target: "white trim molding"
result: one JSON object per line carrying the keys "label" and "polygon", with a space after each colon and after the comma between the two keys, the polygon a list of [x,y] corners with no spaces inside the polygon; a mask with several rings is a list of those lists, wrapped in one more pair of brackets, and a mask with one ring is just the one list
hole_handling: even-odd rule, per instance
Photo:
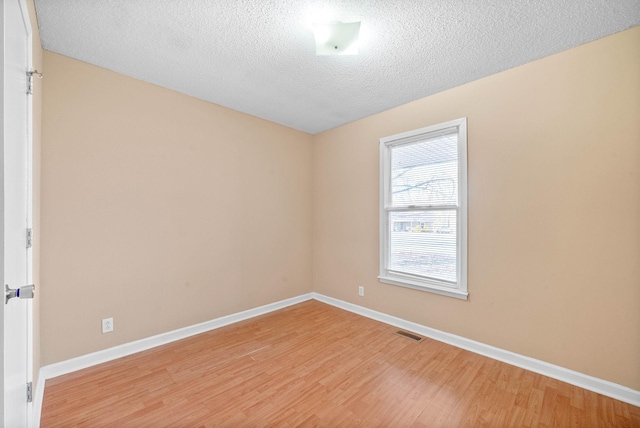
{"label": "white trim molding", "polygon": [[33,427],[39,426],[46,380],[179,340],[252,318],[309,300],[314,299],[332,306],[436,340],[500,361],[592,391],[630,404],[640,407],[640,391],[542,361],[459,336],[445,332],[321,294],[313,292],[194,325],[103,350],[57,363],[41,367],[34,395]]}
{"label": "white trim molding", "polygon": [[278,310],[312,299],[312,292],[302,295],[222,317],[194,325],[120,345],[60,362],[41,367],[36,387],[33,412],[34,416],[34,428],[39,426],[46,380],[70,373],[156,347],[183,339]]}
{"label": "white trim molding", "polygon": [[[467,191],[467,118],[458,119],[386,137],[380,139],[379,234],[380,249],[379,274],[378,278],[381,282],[439,294],[464,300],[468,300],[467,279],[467,218],[468,214]],[[429,235],[428,241],[434,241],[431,251],[449,258],[451,254],[451,244],[455,244],[455,276],[446,278],[424,272],[420,273],[392,262],[392,242],[415,250],[416,239],[424,239],[428,235],[412,235],[396,230],[392,220],[393,216],[400,216],[414,227],[414,221],[418,221],[423,232],[431,228],[445,225],[440,223],[446,220],[448,232],[454,232],[455,241],[438,233]],[[434,199],[426,193],[419,192],[412,196],[403,191],[420,188],[436,176],[439,181],[446,180],[454,185],[447,197]],[[415,152],[409,154],[413,146],[420,146],[421,159],[416,159]],[[395,191],[397,174],[402,177],[402,190]],[[455,213],[455,229],[450,229],[451,213]],[[427,269],[431,262],[424,261],[422,267]],[[456,189],[457,194],[455,200],[450,199]],[[406,224],[401,223],[401,227],[406,232]],[[410,166],[405,159],[411,159]]]}
{"label": "white trim molding", "polygon": [[312,293],[302,295],[218,318],[198,324],[175,330],[92,353],[42,367],[41,370],[47,379],[70,373],[79,370],[156,347],[235,323],[252,318],[312,299]]}
{"label": "white trim molding", "polygon": [[580,387],[607,396],[640,407],[640,392],[624,386],[539,360],[489,345],[399,318],[314,292],[313,299],[408,331],[442,342],[512,365]]}
{"label": "white trim molding", "polygon": [[45,383],[46,379],[43,372],[42,367],[39,372],[38,379],[35,388],[32,405],[33,405],[32,412],[32,416],[30,420],[30,428],[36,428],[40,427],[41,414],[44,395]]}

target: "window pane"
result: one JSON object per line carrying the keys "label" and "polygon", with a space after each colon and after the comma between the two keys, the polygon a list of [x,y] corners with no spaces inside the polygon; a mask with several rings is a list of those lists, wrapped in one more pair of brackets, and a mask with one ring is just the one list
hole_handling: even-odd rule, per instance
{"label": "window pane", "polygon": [[458,205],[458,151],[457,132],[409,144],[391,147],[391,206],[408,206],[412,205],[421,206]]}
{"label": "window pane", "polygon": [[455,283],[457,279],[456,258],[457,253],[456,224],[456,210],[422,210],[407,212],[389,212],[389,219],[389,270],[447,281]]}

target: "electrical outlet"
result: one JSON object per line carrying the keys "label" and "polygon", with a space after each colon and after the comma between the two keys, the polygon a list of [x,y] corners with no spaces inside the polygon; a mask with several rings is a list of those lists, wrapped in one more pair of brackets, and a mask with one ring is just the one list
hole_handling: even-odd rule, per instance
{"label": "electrical outlet", "polygon": [[113,331],[113,318],[109,318],[105,319],[102,319],[102,333],[108,333]]}
{"label": "electrical outlet", "polygon": [[358,288],[358,292],[359,296],[364,296],[364,288],[363,286],[359,286]]}

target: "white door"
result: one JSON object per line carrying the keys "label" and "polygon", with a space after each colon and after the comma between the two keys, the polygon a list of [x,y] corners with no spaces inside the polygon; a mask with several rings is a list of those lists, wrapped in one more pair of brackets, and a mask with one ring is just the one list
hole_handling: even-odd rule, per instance
{"label": "white door", "polygon": [[[30,277],[26,233],[30,212],[29,202],[30,132],[30,101],[27,94],[27,74],[30,64],[30,38],[31,30],[25,0],[3,0],[3,122],[3,149],[2,176],[3,208],[0,212],[2,219],[3,255],[0,259],[3,265],[0,271],[3,275],[1,286],[8,285],[12,288],[26,286]],[[27,427],[29,418],[26,389],[30,374],[30,340],[29,335],[31,311],[31,301],[15,298],[7,302],[1,301],[2,311],[3,357],[3,423],[6,428]]]}

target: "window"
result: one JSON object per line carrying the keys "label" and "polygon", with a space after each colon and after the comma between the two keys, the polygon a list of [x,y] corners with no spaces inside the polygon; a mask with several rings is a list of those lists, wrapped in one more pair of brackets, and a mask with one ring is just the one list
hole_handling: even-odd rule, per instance
{"label": "window", "polygon": [[467,200],[466,117],[437,125],[380,139],[381,183],[381,205],[380,222],[381,236],[380,281],[427,291],[467,300]]}

